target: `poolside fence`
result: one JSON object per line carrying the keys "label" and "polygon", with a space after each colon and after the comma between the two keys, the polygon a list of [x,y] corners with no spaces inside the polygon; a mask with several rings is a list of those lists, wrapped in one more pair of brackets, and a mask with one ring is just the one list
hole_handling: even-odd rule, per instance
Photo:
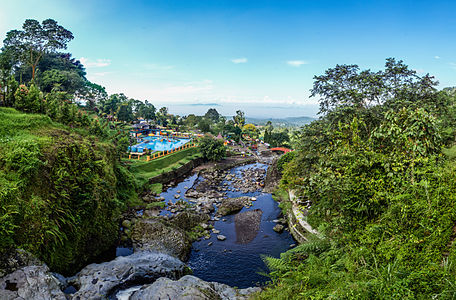
{"label": "poolside fence", "polygon": [[161,158],[168,155],[185,149],[197,147],[197,143],[187,143],[179,147],[175,148],[171,150],[167,150],[153,153],[149,155],[145,155],[144,153],[130,153],[128,157],[129,159],[140,160],[142,156],[146,156],[146,161],[156,160],[155,159]]}

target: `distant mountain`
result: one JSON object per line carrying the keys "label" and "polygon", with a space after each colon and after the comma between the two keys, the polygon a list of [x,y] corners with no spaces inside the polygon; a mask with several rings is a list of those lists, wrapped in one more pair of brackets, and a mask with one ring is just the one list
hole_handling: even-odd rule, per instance
{"label": "distant mountain", "polygon": [[273,126],[276,127],[299,127],[309,123],[316,119],[315,118],[304,116],[300,117],[296,117],[278,118],[256,118],[246,117],[246,123],[251,123],[257,125],[264,125],[269,121],[271,121]]}
{"label": "distant mountain", "polygon": [[193,103],[191,104],[186,104],[184,105],[195,106],[216,106],[214,107],[222,106],[220,104],[216,103]]}

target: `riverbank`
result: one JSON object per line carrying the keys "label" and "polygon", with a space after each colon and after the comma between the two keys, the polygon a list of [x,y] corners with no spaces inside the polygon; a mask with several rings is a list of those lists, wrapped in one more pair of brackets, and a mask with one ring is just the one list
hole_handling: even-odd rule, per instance
{"label": "riverbank", "polygon": [[[203,294],[209,294],[225,299],[246,299],[250,293],[259,291],[255,289],[235,290],[231,286],[246,288],[267,282],[268,278],[260,276],[257,271],[267,271],[260,255],[277,256],[296,244],[286,228],[286,220],[280,218],[280,210],[270,194],[263,191],[268,165],[255,163],[256,158],[237,156],[215,163],[204,163],[192,169],[193,174],[181,180],[173,180],[163,185],[165,191],[159,195],[148,195],[150,203],[164,203],[165,207],[153,205],[149,207],[130,211],[124,218],[121,228],[122,238],[121,249],[131,249],[131,251],[118,252],[118,257],[110,261],[88,265],[72,277],[65,277],[51,273],[47,266],[25,265],[18,268],[0,281],[0,288],[12,295],[20,293],[37,294],[39,290],[46,289],[53,299],[70,299],[107,297],[111,299],[134,299],[153,294],[170,293],[176,288],[187,290],[196,297],[201,293],[201,288],[205,287]],[[41,281],[34,278],[34,270],[47,280]],[[197,276],[181,277],[190,272]],[[275,230],[277,226],[282,227],[280,231]],[[25,282],[36,282],[31,286]]]}

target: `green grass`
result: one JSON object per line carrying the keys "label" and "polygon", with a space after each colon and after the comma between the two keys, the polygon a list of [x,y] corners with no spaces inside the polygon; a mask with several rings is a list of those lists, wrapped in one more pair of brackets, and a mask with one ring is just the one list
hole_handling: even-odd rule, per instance
{"label": "green grass", "polygon": [[40,114],[25,114],[11,108],[0,108],[0,253],[10,248],[20,248],[29,251],[48,264],[52,270],[62,273],[70,273],[74,270],[82,267],[88,260],[106,250],[118,239],[118,221],[121,211],[137,198],[135,187],[135,179],[119,162],[115,146],[108,138],[104,139],[91,135],[85,129],[73,129],[68,126],[52,121],[48,116]]}
{"label": "green grass", "polygon": [[151,185],[150,184],[150,189],[152,192],[153,193],[158,195],[162,193],[163,189],[163,184],[159,183],[155,183]]}
{"label": "green grass", "polygon": [[163,209],[166,205],[167,204],[163,201],[159,202],[154,202],[147,204],[146,209],[159,208]]}
{"label": "green grass", "polygon": [[138,182],[138,186],[143,186],[147,183],[149,179],[156,176],[176,169],[188,162],[198,157],[201,157],[201,155],[198,148],[190,148],[166,156],[162,158],[156,159],[148,162],[146,161],[133,161],[127,160],[131,163],[130,170],[134,175]]}

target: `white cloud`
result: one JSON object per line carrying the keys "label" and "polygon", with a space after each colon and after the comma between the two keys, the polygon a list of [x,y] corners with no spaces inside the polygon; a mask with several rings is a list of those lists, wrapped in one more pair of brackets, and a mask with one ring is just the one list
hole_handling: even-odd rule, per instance
{"label": "white cloud", "polygon": [[442,57],[438,56],[434,56],[435,59],[440,59]]}
{"label": "white cloud", "polygon": [[450,62],[450,64],[451,68],[456,69],[456,63],[452,62]]}
{"label": "white cloud", "polygon": [[111,64],[111,60],[107,59],[97,59],[94,61],[90,59],[83,57],[82,56],[79,60],[86,68],[99,67],[105,67],[110,65]]}
{"label": "white cloud", "polygon": [[247,58],[234,58],[236,59],[231,59],[232,62],[236,64],[245,63],[247,63],[248,59],[247,61]]}
{"label": "white cloud", "polygon": [[292,61],[287,61],[286,63],[291,66],[294,67],[300,67],[302,65],[308,64],[308,62],[301,60],[290,60]]}

